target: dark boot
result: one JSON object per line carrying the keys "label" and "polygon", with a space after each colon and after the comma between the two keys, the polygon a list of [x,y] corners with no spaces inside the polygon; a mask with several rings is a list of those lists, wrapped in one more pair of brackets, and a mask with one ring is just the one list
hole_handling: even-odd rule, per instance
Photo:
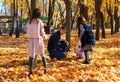
{"label": "dark boot", "polygon": [[53,60],[55,58],[50,55],[49,56],[51,60],[52,59]]}
{"label": "dark boot", "polygon": [[85,51],[85,60],[84,64],[89,64],[90,62],[89,56],[89,52],[87,51]]}
{"label": "dark boot", "polygon": [[34,65],[38,64],[37,63],[37,56],[36,54],[34,61]]}
{"label": "dark boot", "polygon": [[43,66],[46,68],[47,68],[46,59],[45,57],[42,57]]}
{"label": "dark boot", "polygon": [[33,73],[32,72],[34,62],[34,58],[31,58],[30,56],[29,61],[29,75]]}

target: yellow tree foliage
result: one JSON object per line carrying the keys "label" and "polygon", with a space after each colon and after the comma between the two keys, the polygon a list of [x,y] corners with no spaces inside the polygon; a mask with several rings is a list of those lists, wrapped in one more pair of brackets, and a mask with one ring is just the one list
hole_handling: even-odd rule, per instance
{"label": "yellow tree foliage", "polygon": [[[17,4],[18,5],[18,9],[24,8],[26,2],[24,1],[26,0],[16,0],[18,1],[15,0],[16,4],[15,2],[15,6]],[[12,3],[13,5],[13,0],[4,0],[4,3],[8,4],[10,6]]]}
{"label": "yellow tree foliage", "polygon": [[13,4],[13,0],[4,0],[4,3],[8,3],[6,4],[11,5],[12,2]]}

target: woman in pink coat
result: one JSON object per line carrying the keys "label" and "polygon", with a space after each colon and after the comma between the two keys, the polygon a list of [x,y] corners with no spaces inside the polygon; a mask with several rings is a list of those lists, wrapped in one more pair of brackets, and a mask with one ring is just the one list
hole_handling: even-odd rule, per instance
{"label": "woman in pink coat", "polygon": [[40,54],[41,55],[44,67],[47,68],[46,61],[46,59],[44,55],[44,45],[43,38],[45,35],[43,22],[40,20],[41,13],[39,9],[37,8],[33,10],[32,16],[30,20],[28,22],[26,26],[28,36],[29,40],[28,50],[29,60],[29,75],[33,73],[32,72],[34,62],[36,55]]}

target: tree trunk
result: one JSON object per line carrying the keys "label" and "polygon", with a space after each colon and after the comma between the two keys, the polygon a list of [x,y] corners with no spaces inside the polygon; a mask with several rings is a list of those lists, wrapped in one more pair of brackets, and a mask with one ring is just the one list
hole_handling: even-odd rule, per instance
{"label": "tree trunk", "polygon": [[23,10],[21,8],[21,16],[20,20],[21,24],[20,27],[22,28],[21,30],[23,33],[23,19],[22,14],[23,16]]}
{"label": "tree trunk", "polygon": [[114,30],[113,23],[113,15],[111,13],[110,17],[110,21],[111,29],[111,35],[114,34]]}
{"label": "tree trunk", "polygon": [[110,16],[110,20],[111,30],[111,35],[114,34],[114,30],[113,23],[113,16],[112,12],[111,1],[110,2],[109,6],[106,2],[106,7],[108,15]]}
{"label": "tree trunk", "polygon": [[20,34],[19,27],[19,20],[17,18],[16,25],[17,23],[16,28],[16,38],[19,38]]}
{"label": "tree trunk", "polygon": [[102,0],[97,1],[99,0],[95,0],[95,5],[96,17],[96,35],[95,39],[98,40],[99,40],[100,36],[100,10],[102,2]]}
{"label": "tree trunk", "polygon": [[100,11],[101,17],[101,24],[102,34],[102,38],[106,38],[105,30],[104,19],[103,13]]}
{"label": "tree trunk", "polygon": [[100,23],[99,14],[98,16],[96,12],[96,28],[95,26],[96,30],[96,34],[95,39],[98,40],[99,40],[100,32]]}
{"label": "tree trunk", "polygon": [[16,38],[19,38],[20,34],[19,29],[19,24],[18,20],[19,22],[18,13],[18,0],[16,2],[16,17],[15,15],[16,19],[16,30],[15,28],[16,32]]}
{"label": "tree trunk", "polygon": [[26,3],[29,11],[29,15],[31,18],[31,9],[29,5],[29,1],[27,0],[26,1]]}
{"label": "tree trunk", "polygon": [[48,16],[48,20],[46,29],[46,33],[49,34],[50,34],[50,29],[51,23],[50,19],[51,20],[53,15],[55,3],[55,0],[49,0],[49,9]]}
{"label": "tree trunk", "polygon": [[[118,7],[116,5],[114,9],[114,14],[115,26],[115,32],[113,33],[119,32],[119,22],[118,11]],[[118,2],[115,0],[115,4],[116,3]]]}
{"label": "tree trunk", "polygon": [[15,0],[13,2],[13,16],[12,14],[13,18],[12,27],[11,27],[9,35],[11,37],[13,33],[14,27],[15,15]]}
{"label": "tree trunk", "polygon": [[13,21],[11,26],[12,26],[10,30],[9,36],[11,37],[13,33],[14,27],[14,21]]}
{"label": "tree trunk", "polygon": [[[71,33],[70,35],[71,29],[71,1],[69,0],[64,0],[66,7],[66,25],[67,29],[66,27],[67,32],[66,35],[66,39],[69,43],[71,46],[71,39],[70,41]],[[69,47],[70,47],[70,46],[69,45]]]}
{"label": "tree trunk", "polygon": [[80,9],[80,16],[84,16],[87,21],[88,21],[88,7],[84,4],[84,0],[78,0],[78,2]]}
{"label": "tree trunk", "polygon": [[32,13],[34,9],[38,7],[38,3],[37,5],[38,1],[37,3],[38,0],[31,0],[31,11]]}

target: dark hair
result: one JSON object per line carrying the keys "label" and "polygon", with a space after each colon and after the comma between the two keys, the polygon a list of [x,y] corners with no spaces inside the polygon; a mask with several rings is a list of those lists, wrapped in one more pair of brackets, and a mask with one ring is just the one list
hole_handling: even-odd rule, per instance
{"label": "dark hair", "polygon": [[40,9],[39,8],[35,8],[32,13],[32,16],[29,23],[30,23],[34,20],[32,19],[40,19],[41,15]]}
{"label": "dark hair", "polygon": [[67,28],[65,26],[61,26],[63,27],[60,27],[60,29],[64,29],[63,30]]}
{"label": "dark hair", "polygon": [[80,17],[77,18],[77,22],[82,23],[83,19],[84,18],[80,16]]}
{"label": "dark hair", "polygon": [[87,25],[88,24],[86,20],[83,16],[79,16],[81,17],[78,17],[77,22],[78,28],[80,24],[86,24]]}

